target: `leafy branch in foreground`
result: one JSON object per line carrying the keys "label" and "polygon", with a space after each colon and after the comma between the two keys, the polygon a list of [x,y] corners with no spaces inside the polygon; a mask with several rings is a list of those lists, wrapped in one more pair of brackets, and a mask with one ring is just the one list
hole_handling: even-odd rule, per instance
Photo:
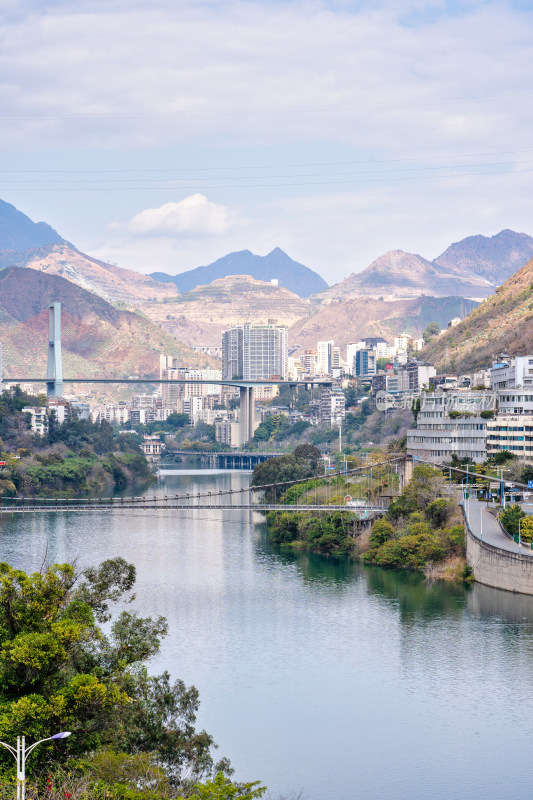
{"label": "leafy branch in foreground", "polygon": [[[161,638],[168,632],[165,618],[143,618],[124,609],[113,618],[111,604],[131,601],[136,568],[119,557],[77,575],[72,564],[54,565],[30,575],[5,563],[0,563],[0,739],[10,742],[22,733],[32,742],[63,729],[74,733],[58,747],[53,743],[44,743],[32,755],[28,765],[29,776],[43,774],[62,764],[115,786],[129,786],[128,793],[106,795],[119,798],[152,797],[174,797],[193,792],[193,786],[203,780],[226,781],[231,771],[226,760],[215,766],[211,750],[216,746],[208,733],[195,727],[199,702],[197,690],[179,680],[172,682],[168,673],[151,677],[145,665],[160,649]],[[14,767],[9,753],[1,751],[0,756],[0,777],[10,780]],[[136,794],[143,785],[150,795]],[[106,632],[98,625],[107,621]]]}

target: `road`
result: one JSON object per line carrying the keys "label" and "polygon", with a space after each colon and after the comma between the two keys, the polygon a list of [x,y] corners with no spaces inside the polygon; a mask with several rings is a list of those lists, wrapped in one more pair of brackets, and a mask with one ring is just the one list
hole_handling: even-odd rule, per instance
{"label": "road", "polygon": [[475,499],[470,499],[465,502],[465,508],[472,532],[475,536],[490,544],[509,551],[533,557],[533,552],[528,545],[519,545],[503,533],[497,520],[487,509],[486,502],[479,501]]}

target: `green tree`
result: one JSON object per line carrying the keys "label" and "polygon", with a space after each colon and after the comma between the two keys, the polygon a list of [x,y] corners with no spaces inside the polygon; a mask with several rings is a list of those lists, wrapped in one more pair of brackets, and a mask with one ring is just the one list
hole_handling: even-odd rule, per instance
{"label": "green tree", "polygon": [[[212,774],[214,766],[212,757],[213,739],[205,732],[194,729],[199,700],[197,690],[178,680],[172,683],[168,674],[149,676],[145,663],[159,651],[161,638],[168,632],[165,618],[143,618],[123,607],[131,600],[136,568],[118,557],[77,575],[71,564],[54,565],[41,572],[29,575],[4,563],[0,564],[0,739],[11,741],[23,731],[33,741],[59,730],[71,730],[73,734],[59,749],[47,743],[36,751],[28,768],[37,769],[52,761],[79,758],[104,748],[130,754],[151,753],[164,771],[171,786],[186,786]],[[12,772],[9,754],[0,755],[0,773]],[[112,614],[111,606],[119,602],[123,610],[117,615]],[[105,631],[98,624],[107,623]]]}
{"label": "green tree", "polygon": [[425,343],[427,344],[436,336],[440,335],[440,325],[435,321],[428,323],[423,333],[423,338]]}

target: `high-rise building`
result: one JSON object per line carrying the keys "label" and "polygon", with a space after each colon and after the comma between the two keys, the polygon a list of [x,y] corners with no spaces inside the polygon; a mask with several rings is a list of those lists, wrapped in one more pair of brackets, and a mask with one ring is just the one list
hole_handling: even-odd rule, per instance
{"label": "high-rise building", "polygon": [[241,378],[247,380],[267,380],[274,378],[286,380],[288,373],[288,332],[286,327],[273,324],[251,324],[247,323],[223,332],[223,367],[222,371],[223,379]]}
{"label": "high-rise building", "polygon": [[371,377],[376,374],[376,354],[375,350],[365,348],[357,351],[354,360],[354,374],[358,377],[366,378],[367,377]]}
{"label": "high-rise building", "polygon": [[243,377],[243,326],[239,326],[223,332],[222,339],[222,360],[223,364],[222,373],[223,380],[230,380]]}
{"label": "high-rise building", "polygon": [[317,350],[317,373],[326,375],[331,373],[333,366],[333,362],[334,340],[324,340],[322,341],[318,341]]}

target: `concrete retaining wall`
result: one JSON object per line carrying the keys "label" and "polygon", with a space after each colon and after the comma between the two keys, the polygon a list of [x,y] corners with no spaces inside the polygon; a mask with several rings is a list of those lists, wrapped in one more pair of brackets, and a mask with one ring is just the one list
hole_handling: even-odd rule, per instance
{"label": "concrete retaining wall", "polygon": [[468,564],[472,567],[476,581],[484,585],[517,593],[533,595],[533,557],[511,552],[482,541],[473,535],[467,524],[466,527],[466,556]]}

